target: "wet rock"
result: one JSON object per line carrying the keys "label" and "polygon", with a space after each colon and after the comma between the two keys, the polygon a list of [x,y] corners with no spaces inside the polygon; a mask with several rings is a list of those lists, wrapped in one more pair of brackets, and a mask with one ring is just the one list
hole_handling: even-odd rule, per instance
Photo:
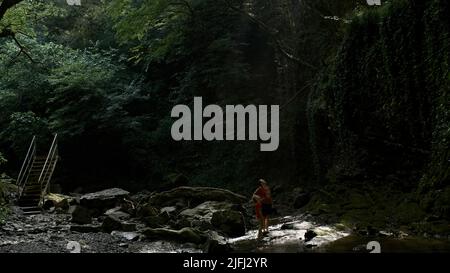
{"label": "wet rock", "polygon": [[79,224],[88,224],[92,223],[92,218],[91,213],[87,208],[77,205],[75,205],[70,207],[69,212],[71,215],[71,222]]}
{"label": "wet rock", "polygon": [[113,188],[97,192],[83,195],[80,199],[80,204],[88,208],[97,209],[101,211],[105,211],[108,209],[113,208],[122,202],[124,198],[128,197],[129,192],[119,188]]}
{"label": "wet rock", "polygon": [[283,225],[279,228],[282,230],[290,230],[295,228],[294,224],[292,223],[284,223],[286,224],[281,224]]}
{"label": "wet rock", "polygon": [[130,241],[135,241],[139,239],[140,235],[139,233],[135,232],[129,232],[117,231],[113,231],[111,234],[111,235],[116,237],[123,238]]}
{"label": "wet rock", "polygon": [[233,204],[225,202],[208,201],[203,203],[202,203],[195,207],[190,209],[186,209],[180,212],[179,216],[188,218],[193,219],[199,219],[208,218],[208,220],[211,218],[213,213],[217,211],[226,210],[232,210],[233,206]]}
{"label": "wet rock", "polygon": [[213,227],[217,230],[222,232],[227,235],[231,237],[236,237],[245,235],[245,224],[243,215],[240,212],[231,210],[223,210],[221,211],[214,212],[211,219],[211,223]]}
{"label": "wet rock", "polygon": [[87,233],[97,233],[101,231],[101,226],[99,225],[87,224],[89,225],[71,225],[70,227],[70,231],[74,232]]}
{"label": "wet rock", "polygon": [[110,215],[105,218],[102,223],[102,230],[107,233],[111,233],[113,231],[135,231],[136,229],[136,224],[128,222],[122,221],[118,218]]}
{"label": "wet rock", "polygon": [[121,207],[115,207],[117,208],[110,209],[104,213],[106,214],[104,215],[111,216],[112,216],[120,220],[127,220],[131,218],[131,215],[125,212],[121,211]]}
{"label": "wet rock", "polygon": [[105,218],[102,223],[102,230],[105,232],[110,233],[115,230],[119,230],[119,232],[122,228],[122,222],[118,219],[113,216],[109,216]]}
{"label": "wet rock", "polygon": [[318,235],[317,234],[317,233],[312,230],[307,230],[304,236],[304,241],[307,242],[311,240]]}
{"label": "wet rock", "polygon": [[176,211],[178,209],[174,206],[169,206],[171,207],[167,207],[161,208],[160,213],[162,213],[160,214],[165,213],[169,215],[173,215]]}
{"label": "wet rock", "polygon": [[188,243],[201,244],[206,242],[207,236],[203,233],[196,229],[191,228],[183,228],[179,230],[174,230],[162,228],[154,228],[156,229],[149,228],[142,230],[143,235],[148,239],[153,240],[163,240],[174,241],[182,243]]}
{"label": "wet rock", "polygon": [[312,244],[307,244],[306,243],[305,248],[310,249],[315,247],[318,245]]}

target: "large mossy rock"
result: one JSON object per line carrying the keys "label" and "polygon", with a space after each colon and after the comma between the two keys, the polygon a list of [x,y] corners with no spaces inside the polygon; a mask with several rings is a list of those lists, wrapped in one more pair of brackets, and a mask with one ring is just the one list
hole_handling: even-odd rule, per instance
{"label": "large mossy rock", "polygon": [[208,187],[180,187],[152,195],[149,199],[149,203],[159,207],[163,207],[177,205],[177,203],[183,202],[191,207],[198,205],[207,201],[229,202],[235,204],[241,204],[249,200],[247,198],[238,194],[232,192],[228,190],[216,188]]}
{"label": "large mossy rock", "polygon": [[211,219],[211,223],[214,228],[215,229],[231,237],[237,237],[245,235],[246,228],[244,218],[241,212],[232,210],[223,210],[221,211],[214,212]]}
{"label": "large mossy rock", "polygon": [[242,212],[238,210],[235,205],[225,202],[207,201],[191,209],[182,210],[178,217],[191,226],[204,230],[212,229],[231,237],[241,236],[245,234],[246,227],[244,218]]}
{"label": "large mossy rock", "polygon": [[75,205],[77,202],[75,198],[70,196],[64,195],[63,194],[49,193],[44,198],[44,208],[49,208],[54,207],[55,209],[59,209],[68,210],[71,205]]}

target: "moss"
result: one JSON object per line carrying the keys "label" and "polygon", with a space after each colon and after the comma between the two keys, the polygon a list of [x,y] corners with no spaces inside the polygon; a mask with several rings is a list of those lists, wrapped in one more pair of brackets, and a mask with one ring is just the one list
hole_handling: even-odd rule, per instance
{"label": "moss", "polygon": [[[450,219],[450,132],[450,74],[448,70],[450,57],[448,42],[450,38],[450,27],[447,23],[450,6],[448,0],[436,0],[414,1],[399,0],[388,3],[381,8],[370,9],[355,16],[345,30],[345,37],[331,64],[325,69],[308,100],[308,126],[314,138],[322,137],[315,122],[327,120],[333,139],[333,148],[324,152],[322,147],[313,145],[315,155],[328,153],[328,162],[315,158],[322,165],[326,164],[325,172],[328,183],[335,185],[326,191],[332,193],[343,188],[339,194],[321,195],[313,200],[308,208],[317,211],[324,204],[339,204],[335,211],[344,210],[342,222],[359,223],[373,222],[377,225],[409,225],[418,223],[430,215],[446,220]],[[317,144],[323,141],[314,140]]]}
{"label": "moss", "polygon": [[348,201],[344,206],[345,209],[350,209],[348,210],[357,209],[369,209],[367,208],[371,207],[371,201],[365,196],[363,194],[351,192],[353,193],[349,194]]}
{"label": "moss", "polygon": [[423,211],[419,206],[419,204],[411,202],[407,202],[400,204],[395,210],[395,216],[397,221],[401,224],[409,223],[419,221],[424,218],[426,214]]}
{"label": "moss", "polygon": [[423,235],[425,234],[432,235],[450,236],[450,223],[444,220],[439,220],[441,221],[429,222],[419,222],[412,225],[416,233]]}
{"label": "moss", "polygon": [[1,205],[0,206],[0,225],[3,225],[4,224],[7,217],[9,213],[9,210],[7,206]]}

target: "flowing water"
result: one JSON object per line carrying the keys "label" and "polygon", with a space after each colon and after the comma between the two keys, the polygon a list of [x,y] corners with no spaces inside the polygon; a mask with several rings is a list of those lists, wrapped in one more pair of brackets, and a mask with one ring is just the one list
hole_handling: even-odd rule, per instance
{"label": "flowing water", "polygon": [[[309,221],[305,221],[301,216],[288,216],[278,219],[279,223],[269,227],[269,233],[261,239],[257,240],[257,230],[251,230],[244,236],[227,240],[233,247],[236,252],[277,253],[291,253],[310,252],[320,248],[325,245],[350,235],[349,231],[342,231],[334,226],[319,225]],[[305,241],[305,235],[308,230],[314,231],[317,236],[308,241]]]}

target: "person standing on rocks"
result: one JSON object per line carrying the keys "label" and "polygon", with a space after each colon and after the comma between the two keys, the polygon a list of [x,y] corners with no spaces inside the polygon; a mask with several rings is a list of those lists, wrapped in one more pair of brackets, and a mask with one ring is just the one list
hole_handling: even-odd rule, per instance
{"label": "person standing on rocks", "polygon": [[272,212],[272,208],[273,202],[271,195],[270,189],[266,181],[260,178],[258,182],[258,187],[254,193],[252,198],[255,203],[255,207],[256,217],[260,223],[258,233],[258,238],[266,234],[270,231],[268,230],[269,224],[269,216]]}

